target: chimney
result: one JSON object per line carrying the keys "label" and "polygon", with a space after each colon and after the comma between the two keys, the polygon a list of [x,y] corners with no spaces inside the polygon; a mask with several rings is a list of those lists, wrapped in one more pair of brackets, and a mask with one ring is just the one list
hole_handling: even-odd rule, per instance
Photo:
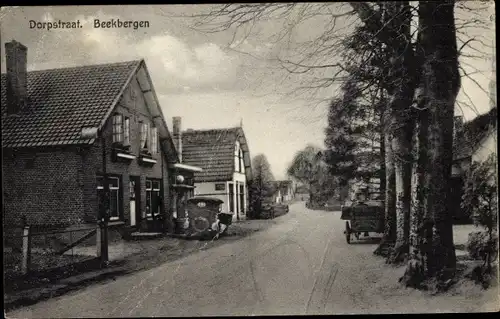
{"label": "chimney", "polygon": [[6,67],[7,71],[6,76],[7,113],[10,114],[16,114],[23,110],[27,103],[27,47],[20,43],[14,40],[10,41],[12,42],[5,43],[6,61]]}
{"label": "chimney", "polygon": [[180,162],[182,163],[182,134],[181,121],[181,117],[173,117],[173,138],[176,149],[177,150]]}

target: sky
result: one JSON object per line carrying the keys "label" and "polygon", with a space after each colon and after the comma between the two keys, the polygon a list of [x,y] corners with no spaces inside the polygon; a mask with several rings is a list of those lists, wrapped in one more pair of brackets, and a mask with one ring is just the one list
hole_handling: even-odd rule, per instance
{"label": "sky", "polygon": [[[326,68],[307,73],[292,74],[283,69],[277,58],[296,61],[306,56],[311,63],[333,64],[339,59],[338,42],[357,23],[355,18],[341,17],[332,21],[332,16],[350,8],[345,4],[320,3],[304,5],[285,18],[277,14],[267,20],[255,23],[251,29],[232,29],[222,32],[210,33],[192,29],[196,19],[190,17],[211,10],[211,5],[111,6],[15,7],[3,7],[0,13],[2,53],[6,42],[15,39],[28,47],[28,70],[33,70],[123,61],[144,58],[151,75],[158,98],[170,129],[173,116],[182,116],[182,129],[200,129],[238,126],[242,122],[252,157],[261,153],[266,155],[276,178],[285,179],[286,169],[295,153],[309,144],[323,146],[328,100],[338,93],[338,83],[314,89],[300,90],[316,79],[331,77],[333,69]],[[456,114],[463,113],[466,120],[489,110],[488,92],[492,66],[490,55],[492,50],[486,46],[495,38],[494,21],[482,28],[467,28],[465,39],[481,37],[480,41],[471,42],[481,53],[479,57],[462,57],[460,62],[472,79],[464,76]],[[94,28],[93,19],[104,21],[112,19],[149,21],[149,28],[129,29],[110,29]],[[57,21],[81,21],[82,28],[74,29],[40,30],[30,28],[30,19],[38,22]],[[457,13],[457,19],[469,19],[473,16],[486,23],[494,11],[494,2],[490,2],[490,10]],[[321,61],[313,60],[310,54],[319,40],[334,49],[326,52]],[[328,39],[318,38],[328,29],[332,29]],[[474,49],[467,46],[463,52],[478,55]],[[5,69],[5,56],[1,54],[2,73]],[[282,37],[279,30],[291,31]]]}

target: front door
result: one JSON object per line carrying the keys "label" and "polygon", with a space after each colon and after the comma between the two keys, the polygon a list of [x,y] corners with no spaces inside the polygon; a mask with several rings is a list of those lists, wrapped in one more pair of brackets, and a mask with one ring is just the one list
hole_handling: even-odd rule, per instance
{"label": "front door", "polygon": [[140,181],[139,177],[134,176],[130,176],[129,189],[130,197],[129,195],[130,203],[129,201],[130,209],[130,222],[131,226],[136,226],[138,217],[137,217],[139,212],[140,212]]}
{"label": "front door", "polygon": [[244,186],[245,185],[241,184],[239,186],[239,208],[240,212],[242,215],[245,214],[245,201]]}

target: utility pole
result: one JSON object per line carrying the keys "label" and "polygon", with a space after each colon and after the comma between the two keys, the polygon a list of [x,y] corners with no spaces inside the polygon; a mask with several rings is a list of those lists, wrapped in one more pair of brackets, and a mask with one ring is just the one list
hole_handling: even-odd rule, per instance
{"label": "utility pole", "polygon": [[99,135],[99,129],[95,127],[91,127],[89,128],[82,128],[81,137],[84,140],[89,140],[96,139],[100,136],[102,144],[102,153],[103,185],[104,195],[102,206],[101,204],[97,213],[98,219],[97,223],[99,228],[98,236],[99,250],[98,254],[101,260],[101,266],[103,267],[107,266],[109,260],[108,249],[108,227],[110,203],[110,197],[109,180],[107,175],[106,146],[105,138],[102,131]]}
{"label": "utility pole", "polygon": [[109,260],[108,247],[108,225],[110,214],[109,215],[110,205],[110,194],[109,181],[107,172],[106,146],[105,135],[101,132],[102,149],[103,173],[104,202],[101,207],[100,218],[100,224],[102,232],[101,247],[101,266],[107,266]]}

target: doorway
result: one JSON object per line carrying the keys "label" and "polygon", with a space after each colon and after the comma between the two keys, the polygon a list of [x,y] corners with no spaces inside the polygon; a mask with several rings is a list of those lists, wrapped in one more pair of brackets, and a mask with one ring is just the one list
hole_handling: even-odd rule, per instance
{"label": "doorway", "polygon": [[245,215],[245,192],[244,185],[241,183],[240,182],[239,189],[239,207],[240,213],[241,215]]}
{"label": "doorway", "polygon": [[136,226],[139,219],[140,221],[140,217],[138,214],[140,211],[140,177],[136,176],[130,176],[129,186],[129,190],[130,224],[132,226]]}

